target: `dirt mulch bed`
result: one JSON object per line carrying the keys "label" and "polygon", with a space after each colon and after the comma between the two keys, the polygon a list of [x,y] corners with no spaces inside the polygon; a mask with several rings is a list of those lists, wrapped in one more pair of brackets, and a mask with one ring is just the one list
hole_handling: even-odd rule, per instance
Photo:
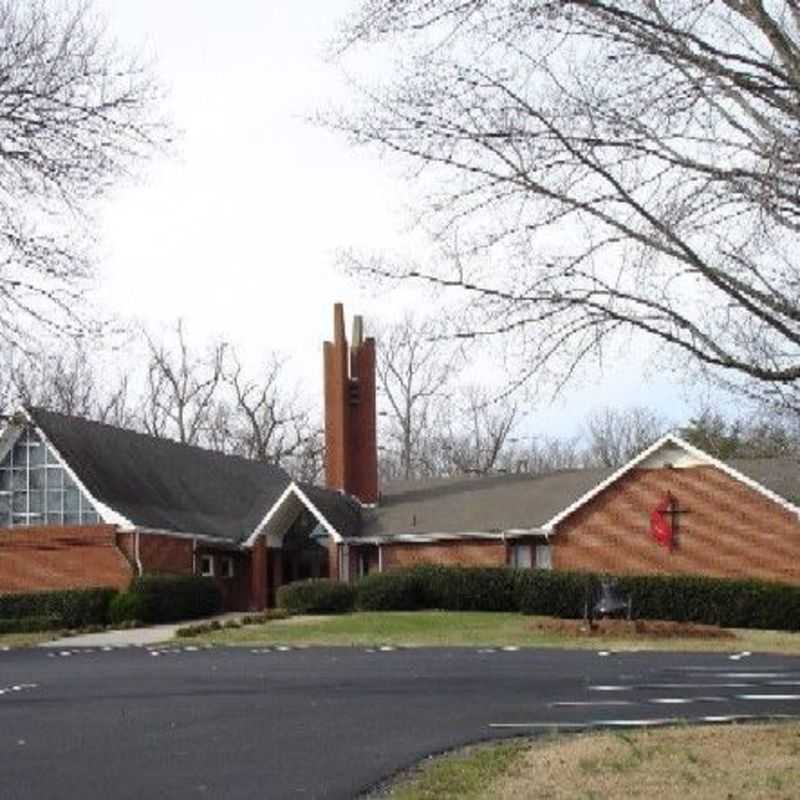
{"label": "dirt mulch bed", "polygon": [[737,638],[733,631],[716,626],[690,623],[658,620],[644,620],[602,619],[588,623],[581,619],[544,619],[531,623],[529,628],[534,631],[579,637],[609,637],[625,639],[650,638],[662,639],[675,638],[731,639]]}

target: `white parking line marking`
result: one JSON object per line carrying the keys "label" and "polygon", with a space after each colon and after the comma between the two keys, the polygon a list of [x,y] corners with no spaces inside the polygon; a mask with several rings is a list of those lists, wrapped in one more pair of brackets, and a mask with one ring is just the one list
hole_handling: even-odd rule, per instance
{"label": "white parking line marking", "polygon": [[800,700],[800,694],[741,694],[736,697],[744,700],[767,701],[773,700],[782,701],[793,701]]}
{"label": "white parking line marking", "polygon": [[789,673],[781,672],[724,672],[719,673],[719,677],[728,678],[756,679],[763,678],[780,678],[787,677]]}
{"label": "white parking line marking", "polygon": [[596,685],[594,686],[590,686],[587,688],[591,691],[602,691],[606,692],[621,691],[629,691],[633,688],[632,686],[610,685]]}
{"label": "white parking line marking", "polygon": [[602,720],[592,723],[597,726],[642,727],[667,725],[676,723],[680,720],[676,718],[661,718],[657,719],[640,719],[618,720]]}
{"label": "white parking line marking", "polygon": [[587,727],[589,723],[533,722],[527,722],[523,723],[490,723],[489,728],[579,728],[581,729]]}
{"label": "white parking line marking", "polygon": [[659,704],[670,705],[689,704],[695,701],[689,698],[654,698],[649,700],[650,703]]}
{"label": "white parking line marking", "polygon": [[662,683],[642,684],[637,688],[646,689],[671,689],[694,688],[748,688],[758,686],[758,684],[751,683],[737,682],[713,683],[704,682],[702,683]]}
{"label": "white parking line marking", "polygon": [[563,701],[550,703],[549,706],[554,708],[557,707],[606,707],[627,706],[634,705],[634,702],[622,700],[623,701]]}

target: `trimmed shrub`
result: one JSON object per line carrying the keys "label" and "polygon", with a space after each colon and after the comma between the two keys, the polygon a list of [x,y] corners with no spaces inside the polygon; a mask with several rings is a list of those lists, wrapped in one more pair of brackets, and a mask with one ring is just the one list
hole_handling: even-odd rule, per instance
{"label": "trimmed shrub", "polygon": [[553,616],[565,618],[577,618],[583,615],[589,591],[597,580],[597,576],[586,573],[542,570],[528,570],[524,579],[519,582],[517,594],[517,608],[525,614]]}
{"label": "trimmed shrub", "polygon": [[433,607],[427,604],[427,599],[420,570],[408,569],[406,570],[395,570],[367,575],[356,583],[356,605],[360,610],[371,611],[410,611]]}
{"label": "trimmed shrub", "polygon": [[[601,576],[589,573],[499,567],[479,568],[426,565],[367,576],[356,584],[356,604],[359,609],[379,611],[432,609],[487,611],[520,611],[525,614],[574,618],[582,617],[588,597],[599,584]],[[620,576],[617,581],[620,592],[631,596],[633,617],[736,627],[800,630],[800,586],[753,580],[735,580],[696,576]]]}
{"label": "trimmed shrub", "polygon": [[279,588],[277,594],[277,605],[292,614],[333,614],[346,613],[353,610],[355,602],[355,590],[353,586],[328,579],[309,579],[284,585]]}
{"label": "trimmed shrub", "polygon": [[136,621],[140,622],[144,621],[148,614],[148,603],[147,598],[143,595],[128,591],[118,593],[111,601],[109,609],[109,620],[112,625],[119,625],[124,622]]}
{"label": "trimmed shrub", "polygon": [[765,581],[720,579],[697,576],[637,576],[619,578],[619,587],[632,596],[634,616],[641,618],[665,619],[735,627],[786,630],[800,630],[800,586]]}
{"label": "trimmed shrub", "polygon": [[108,620],[108,611],[111,600],[117,592],[111,588],[90,588],[19,594],[0,595],[0,619],[18,619],[28,617],[59,617],[61,627],[74,628],[85,627],[89,625],[105,625]]}
{"label": "trimmed shrub", "polygon": [[222,596],[219,588],[212,578],[197,576],[146,576],[134,578],[128,592],[140,597],[138,611],[143,615],[138,619],[148,624],[172,622],[214,615],[220,612],[222,605]]}
{"label": "trimmed shrub", "polygon": [[9,633],[24,633],[53,630],[61,627],[61,619],[56,616],[31,616],[12,619],[0,619],[0,634]]}

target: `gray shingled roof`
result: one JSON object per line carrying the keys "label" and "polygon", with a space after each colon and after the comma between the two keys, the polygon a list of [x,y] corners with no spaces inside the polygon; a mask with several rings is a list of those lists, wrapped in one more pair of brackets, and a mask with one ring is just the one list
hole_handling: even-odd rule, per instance
{"label": "gray shingled roof", "polygon": [[[391,483],[384,488],[379,507],[364,511],[363,536],[474,532],[479,533],[538,528],[614,473],[614,468],[593,469],[560,471],[543,475],[516,474],[486,477],[458,477]],[[745,459],[730,462],[730,466],[787,500],[800,504],[800,462],[791,458]]]}
{"label": "gray shingled roof", "polygon": [[364,536],[392,534],[488,532],[539,527],[582,495],[613,473],[613,469],[588,469],[556,472],[544,475],[519,474],[482,477],[456,477],[391,483],[384,488],[379,507],[364,512]]}
{"label": "gray shingled roof", "polygon": [[[140,527],[209,535],[240,542],[248,536],[292,481],[283,468],[219,453],[36,408],[27,411],[93,496]],[[464,476],[392,483],[384,488],[378,508],[362,510],[355,501],[336,492],[303,483],[302,490],[337,531],[346,537],[404,534],[491,532],[538,528],[615,472],[612,468],[560,471],[544,475],[519,474],[483,477]],[[784,498],[800,505],[800,462],[793,458],[735,460],[729,465]]]}
{"label": "gray shingled roof", "polygon": [[251,532],[289,484],[291,478],[282,468],[153,437],[76,417],[58,414],[38,408],[27,408],[29,414],[93,496],[140,527],[214,536],[240,542]]}

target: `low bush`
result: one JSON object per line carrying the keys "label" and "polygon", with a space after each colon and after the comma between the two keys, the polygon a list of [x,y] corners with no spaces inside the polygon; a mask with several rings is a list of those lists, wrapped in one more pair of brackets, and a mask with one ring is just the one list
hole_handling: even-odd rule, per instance
{"label": "low bush", "polygon": [[284,585],[279,588],[277,594],[277,605],[292,614],[331,614],[346,613],[353,610],[355,602],[355,590],[353,586],[328,579],[309,579]]}
{"label": "low bush", "polygon": [[89,588],[18,594],[0,595],[0,619],[16,619],[36,617],[58,617],[60,627],[71,628],[78,628],[90,625],[105,625],[108,621],[109,604],[117,592],[113,588]]}
{"label": "low bush", "polygon": [[22,617],[14,619],[0,619],[0,634],[11,633],[24,633],[53,630],[61,627],[61,620],[59,616],[46,615],[42,616],[36,616]]}
{"label": "low bush", "polygon": [[422,572],[418,569],[406,569],[402,570],[394,570],[383,573],[374,573],[363,578],[356,583],[356,606],[359,610],[370,611],[411,611],[434,607],[428,604],[429,599],[426,594]]}
{"label": "low bush", "polygon": [[147,575],[133,579],[128,593],[139,596],[139,610],[142,615],[141,621],[149,624],[173,622],[213,615],[220,612],[222,605],[222,597],[219,588],[213,579],[199,576],[151,576]]}
{"label": "low bush", "polygon": [[112,625],[118,626],[122,623],[137,621],[141,622],[145,621],[148,614],[148,599],[143,595],[128,591],[118,593],[112,600],[109,607],[109,620]]}
{"label": "low bush", "polygon": [[634,616],[641,618],[662,619],[719,625],[725,627],[753,628],[796,631],[800,629],[800,586],[765,581],[720,579],[697,576],[638,576],[619,578],[620,590],[631,594]]}
{"label": "low bush", "polygon": [[519,584],[526,572],[503,567],[475,568],[438,565],[422,565],[416,567],[369,575],[359,581],[356,586],[356,604],[359,609],[375,611],[433,609],[475,611],[518,611],[517,597]]}
{"label": "low bush", "polygon": [[[432,609],[486,611],[520,611],[525,614],[573,618],[582,616],[588,598],[598,586],[601,576],[588,573],[507,568],[503,567],[479,568],[425,565],[366,576],[356,584],[356,605],[360,610],[387,611]],[[753,580],[735,580],[696,576],[649,575],[618,577],[618,591],[631,597],[633,617],[736,627],[788,630],[800,630],[800,586]]]}

